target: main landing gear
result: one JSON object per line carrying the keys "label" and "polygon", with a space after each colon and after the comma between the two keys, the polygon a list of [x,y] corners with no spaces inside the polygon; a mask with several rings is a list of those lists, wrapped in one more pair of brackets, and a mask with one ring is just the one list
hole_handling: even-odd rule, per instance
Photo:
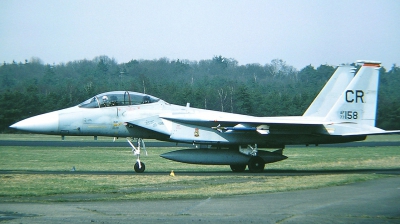
{"label": "main landing gear", "polygon": [[136,157],[137,155],[137,159],[135,164],[134,167],[135,172],[139,173],[143,173],[145,170],[145,165],[144,163],[140,161],[140,152],[142,147],[145,152],[147,157],[147,152],[145,148],[145,145],[143,139],[139,138],[137,140],[137,147],[135,147],[131,140],[128,137],[127,139],[128,142],[132,148],[132,152]]}
{"label": "main landing gear", "polygon": [[[239,152],[245,155],[249,155],[250,157],[249,161],[248,162],[248,168],[250,172],[257,173],[263,172],[263,171],[265,167],[265,163],[264,159],[257,155],[258,151],[256,143],[253,148],[250,144],[246,147],[248,148],[243,148],[239,145]],[[230,165],[232,171],[235,172],[243,172],[246,168],[246,164],[241,164],[243,165]]]}
{"label": "main landing gear", "polygon": [[[257,173],[263,172],[263,171],[265,167],[265,163],[263,159],[261,157],[257,156],[250,157],[247,167],[248,166],[250,172]],[[230,165],[231,170],[234,172],[241,172],[245,171],[246,167],[245,163],[244,165]]]}
{"label": "main landing gear", "polygon": [[230,165],[231,170],[234,172],[241,172],[245,171],[247,165]]}
{"label": "main landing gear", "polygon": [[263,172],[263,171],[265,167],[265,163],[263,159],[261,157],[257,156],[252,156],[249,161],[248,167],[250,171],[250,172],[257,173]]}

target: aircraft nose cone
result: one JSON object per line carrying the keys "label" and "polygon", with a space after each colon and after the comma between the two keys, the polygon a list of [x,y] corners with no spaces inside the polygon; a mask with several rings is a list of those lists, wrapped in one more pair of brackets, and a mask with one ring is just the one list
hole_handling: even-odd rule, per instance
{"label": "aircraft nose cone", "polygon": [[10,126],[10,128],[14,128],[15,129],[24,131],[37,133],[50,134],[58,132],[59,122],[59,116],[58,112],[51,112],[49,113],[43,114],[28,118],[18,122]]}

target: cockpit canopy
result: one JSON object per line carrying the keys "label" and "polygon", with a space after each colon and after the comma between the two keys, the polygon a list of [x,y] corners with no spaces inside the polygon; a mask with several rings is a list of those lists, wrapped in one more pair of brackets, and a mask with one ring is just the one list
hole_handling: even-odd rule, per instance
{"label": "cockpit canopy", "polygon": [[121,91],[114,91],[112,92],[108,92],[97,95],[85,101],[78,105],[79,107],[84,108],[95,108],[108,107],[119,106],[138,105],[151,103],[158,102],[160,99],[152,96],[140,93],[135,92]]}

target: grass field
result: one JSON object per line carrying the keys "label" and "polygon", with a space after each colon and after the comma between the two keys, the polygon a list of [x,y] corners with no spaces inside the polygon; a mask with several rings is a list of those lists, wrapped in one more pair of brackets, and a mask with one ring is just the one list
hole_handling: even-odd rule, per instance
{"label": "grass field", "polygon": [[[283,161],[266,165],[265,173],[255,174],[247,172],[241,173],[231,173],[229,166],[207,166],[186,164],[174,162],[160,158],[159,155],[179,148],[148,148],[149,155],[141,158],[146,164],[146,172],[141,174],[134,173],[133,166],[135,159],[128,146],[124,148],[110,148],[78,147],[74,148],[56,147],[12,147],[0,145],[0,171],[10,170],[15,171],[0,175],[0,201],[75,201],[98,200],[134,200],[180,198],[201,198],[245,194],[298,190],[346,184],[389,176],[364,171],[373,170],[400,169],[400,147],[350,147],[344,148],[316,147],[288,148],[283,151],[289,158]],[[60,137],[33,135],[0,135],[0,140],[59,140]],[[400,141],[399,135],[381,137],[374,137],[368,141]],[[68,137],[69,141],[92,141],[93,138]],[[169,175],[172,169],[175,173],[174,177]],[[111,141],[109,137],[99,141]],[[76,172],[69,171],[75,166]]]}

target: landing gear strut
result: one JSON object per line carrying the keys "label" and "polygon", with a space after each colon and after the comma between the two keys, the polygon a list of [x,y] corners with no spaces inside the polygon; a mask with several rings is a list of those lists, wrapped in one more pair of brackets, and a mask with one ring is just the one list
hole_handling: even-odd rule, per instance
{"label": "landing gear strut", "polygon": [[[253,148],[251,145],[246,146],[248,147],[246,148],[241,148],[243,147],[239,146],[239,152],[246,155],[249,155],[250,157],[248,164],[249,171],[255,173],[263,172],[263,171],[265,167],[265,163],[264,159],[257,155],[258,154],[258,150],[257,145],[256,143]],[[231,167],[232,171],[237,172]],[[246,168],[244,166],[244,168],[242,171]]]}
{"label": "landing gear strut", "polygon": [[140,161],[140,154],[141,146],[145,151],[147,157],[147,152],[145,148],[145,145],[143,139],[139,138],[137,140],[137,147],[135,147],[131,140],[128,137],[127,139],[128,143],[131,145],[132,149],[132,153],[136,156],[137,156],[137,159],[135,164],[134,167],[135,172],[139,173],[143,173],[145,170],[145,165],[144,163]]}

